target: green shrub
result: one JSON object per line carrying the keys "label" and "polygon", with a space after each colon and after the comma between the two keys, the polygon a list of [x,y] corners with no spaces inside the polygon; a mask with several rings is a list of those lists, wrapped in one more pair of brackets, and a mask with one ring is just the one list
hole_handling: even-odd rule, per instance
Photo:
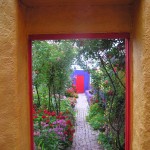
{"label": "green shrub", "polygon": [[105,122],[104,113],[104,112],[98,104],[99,103],[95,103],[91,105],[89,110],[89,114],[86,118],[86,119],[93,128],[94,130],[98,130],[101,126],[103,126]]}
{"label": "green shrub", "polygon": [[112,147],[112,143],[111,145],[112,141],[112,137],[110,135],[108,136],[103,133],[100,133],[98,137],[98,143],[103,145],[104,149],[107,150],[114,150]]}

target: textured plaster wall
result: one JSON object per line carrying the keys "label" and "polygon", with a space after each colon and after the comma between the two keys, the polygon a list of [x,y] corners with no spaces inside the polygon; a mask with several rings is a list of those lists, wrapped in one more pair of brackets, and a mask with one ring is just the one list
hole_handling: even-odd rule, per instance
{"label": "textured plaster wall", "polygon": [[17,84],[18,98],[18,103],[19,115],[18,113],[20,123],[19,128],[19,140],[17,141],[20,146],[19,150],[26,150],[30,149],[30,120],[29,101],[29,91],[28,86],[29,88],[28,81],[28,37],[26,27],[26,9],[20,2],[17,8],[17,80],[18,86]]}
{"label": "textured plaster wall", "polygon": [[27,67],[27,36],[25,27],[24,12],[23,13],[24,8],[20,7],[18,4],[18,0],[0,0],[0,46],[0,103],[0,150],[28,150],[30,142],[29,127],[29,105],[28,90]]}
{"label": "textured plaster wall", "polygon": [[0,62],[1,60],[0,67],[0,134],[0,147],[3,149],[11,149],[11,147],[15,147],[16,149],[15,142],[15,141],[19,139],[18,135],[18,131],[17,127],[19,126],[18,117],[18,106],[17,101],[18,103],[17,96],[17,56],[16,41],[17,37],[15,31],[16,33],[16,22],[13,20],[16,20],[16,4],[12,1],[6,2],[8,1],[0,1],[0,11],[1,9],[0,18],[0,28],[1,32],[0,33]]}
{"label": "textured plaster wall", "polygon": [[135,12],[133,28],[133,129],[132,146],[133,150],[146,150],[150,149],[150,1],[148,0],[138,0],[137,2],[136,0]]}
{"label": "textured plaster wall", "polygon": [[131,26],[131,8],[128,6],[117,5],[117,6],[85,6],[81,5],[77,6],[71,6],[67,5],[63,6],[62,5],[58,6],[54,5],[56,6],[48,7],[42,7],[28,8],[27,14],[28,28],[28,33],[31,34],[47,34],[68,33],[91,33],[112,32],[130,32]]}

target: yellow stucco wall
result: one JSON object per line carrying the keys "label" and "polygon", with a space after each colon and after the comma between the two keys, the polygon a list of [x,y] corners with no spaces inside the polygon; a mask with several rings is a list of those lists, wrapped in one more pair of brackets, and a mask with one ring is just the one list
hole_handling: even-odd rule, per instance
{"label": "yellow stucco wall", "polygon": [[132,136],[133,144],[133,150],[146,150],[150,149],[150,49],[150,1],[148,0],[142,0],[136,2],[135,10],[135,14],[133,28],[133,138]]}
{"label": "yellow stucco wall", "polygon": [[28,150],[30,143],[29,126],[30,128],[29,121],[29,111],[28,80],[27,67],[28,69],[27,62],[27,37],[24,12],[25,12],[25,9],[19,5],[17,0],[7,0],[5,1],[1,0],[0,3],[0,61],[0,150]]}
{"label": "yellow stucco wall", "polygon": [[150,53],[149,49],[150,45],[150,0],[137,0],[133,15],[132,12],[131,7],[122,5],[118,6],[90,6],[86,7],[76,6],[62,6],[34,8],[36,7],[25,8],[23,5],[18,4],[18,0],[0,0],[0,10],[3,10],[0,14],[0,53],[0,120],[0,150],[29,150],[30,142],[30,136],[29,132],[30,128],[29,117],[29,105],[28,82],[28,49],[27,45],[28,43],[27,39],[29,34],[39,34],[84,33],[122,32],[131,32],[131,51],[133,51],[132,58],[133,62],[132,81],[131,88],[133,100],[132,103],[133,107],[132,112],[132,142],[131,140],[133,150],[148,150],[150,147],[150,105],[149,101],[150,97]]}
{"label": "yellow stucco wall", "polygon": [[[15,147],[15,142],[18,138],[18,129],[15,127],[20,125],[19,124],[17,117],[18,117],[16,107],[17,109],[17,66],[16,68],[17,62],[17,58],[16,39],[17,39],[16,34],[14,34],[16,27],[16,8],[14,11],[15,6],[15,2],[10,2],[8,6],[4,1],[1,5],[2,13],[0,13],[0,30],[1,28],[0,37],[0,62],[1,60],[0,67],[0,133],[1,131],[0,138],[0,147],[4,148]],[[10,11],[7,10],[9,9]],[[8,143],[6,142],[9,141]]]}

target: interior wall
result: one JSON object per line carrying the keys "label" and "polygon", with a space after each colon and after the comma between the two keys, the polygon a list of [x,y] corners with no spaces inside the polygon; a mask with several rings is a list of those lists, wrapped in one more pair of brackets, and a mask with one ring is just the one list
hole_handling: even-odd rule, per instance
{"label": "interior wall", "polygon": [[131,9],[129,6],[117,5],[109,6],[111,5],[105,6],[85,6],[81,5],[77,6],[71,6],[67,5],[65,6],[61,5],[55,6],[57,5],[50,7],[38,7],[28,8],[27,12],[28,32],[30,34],[46,34],[75,33],[101,33],[110,32],[108,33],[115,32],[130,32],[131,30]]}
{"label": "interior wall", "polygon": [[149,51],[150,45],[150,1],[148,0],[139,0],[137,1],[136,2],[134,15],[133,34],[133,113],[133,130],[132,145],[132,149],[135,150],[148,150],[150,147],[150,101],[149,103],[150,97],[150,49]]}
{"label": "interior wall", "polygon": [[18,0],[8,0],[4,1],[0,1],[0,31],[1,29],[0,36],[0,76],[0,150],[28,150],[30,145],[29,122],[29,107],[28,102],[29,104],[28,91],[28,80],[27,67],[28,69],[27,56],[28,52],[27,51],[27,37],[25,24],[25,11],[24,13],[25,8],[21,7],[18,3]]}

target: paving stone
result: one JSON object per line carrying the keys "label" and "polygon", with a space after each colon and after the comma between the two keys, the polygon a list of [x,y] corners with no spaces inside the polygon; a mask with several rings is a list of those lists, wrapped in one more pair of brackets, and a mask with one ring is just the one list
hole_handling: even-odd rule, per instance
{"label": "paving stone", "polygon": [[77,99],[77,103],[75,108],[76,114],[76,116],[75,131],[73,143],[71,148],[69,149],[72,150],[103,150],[102,146],[97,143],[98,132],[93,130],[90,126],[86,121],[86,115],[87,117],[89,107],[85,94],[79,94],[79,98]]}

